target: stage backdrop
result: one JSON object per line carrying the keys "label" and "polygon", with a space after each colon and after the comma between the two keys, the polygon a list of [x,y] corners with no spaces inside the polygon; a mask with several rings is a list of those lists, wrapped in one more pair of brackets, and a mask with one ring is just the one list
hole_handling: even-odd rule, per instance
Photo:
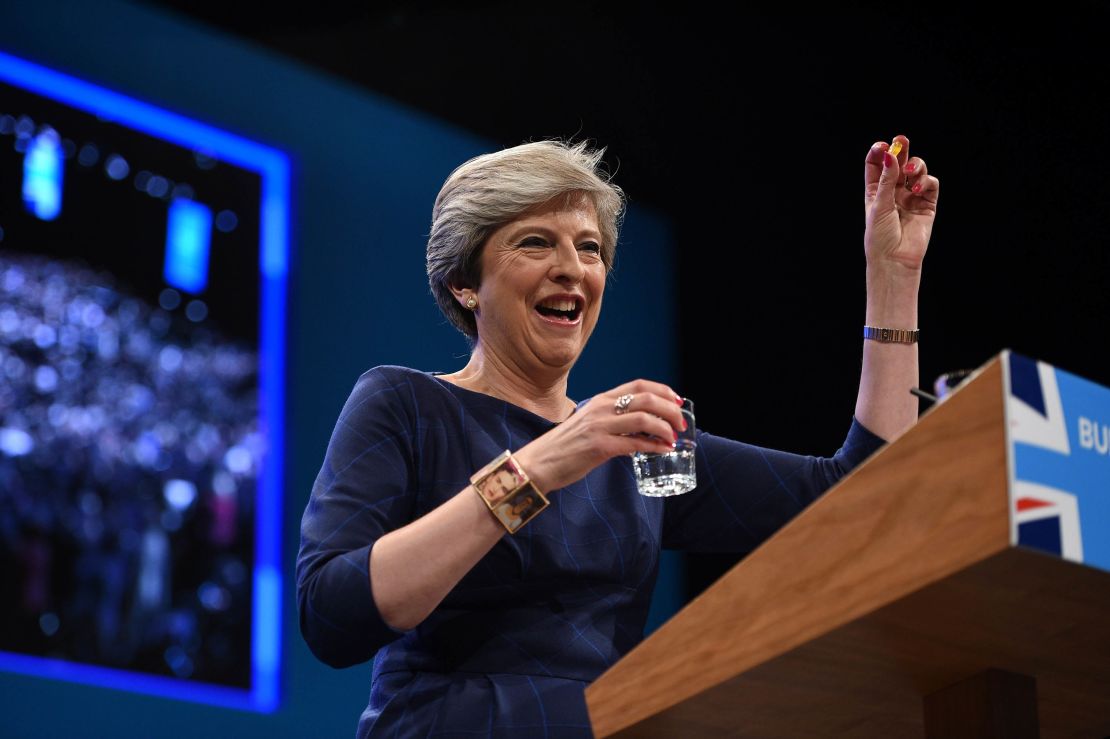
{"label": "stage backdrop", "polygon": [[[58,70],[288,152],[293,163],[293,211],[289,289],[282,571],[284,580],[282,704],[274,714],[254,713],[7,673],[0,674],[0,712],[4,717],[3,735],[26,737],[85,736],[141,737],[250,736],[350,736],[369,693],[369,665],[338,672],[315,662],[298,634],[292,574],[300,517],[340,407],[362,370],[385,362],[448,371],[464,364],[467,346],[439,315],[426,287],[422,252],[435,193],[451,169],[466,158],[498,147],[426,116],[178,18],[119,2],[84,4],[39,0],[8,3],[0,23],[0,50]],[[675,382],[673,258],[669,223],[642,209],[630,210],[602,320],[571,384],[577,399],[639,375]],[[674,582],[658,599],[654,618],[675,607],[680,587]],[[19,207],[20,203],[0,203],[0,212]]]}

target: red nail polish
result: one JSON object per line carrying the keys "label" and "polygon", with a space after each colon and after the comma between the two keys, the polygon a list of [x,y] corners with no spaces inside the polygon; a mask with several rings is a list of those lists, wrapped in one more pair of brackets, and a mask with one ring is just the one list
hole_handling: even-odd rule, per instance
{"label": "red nail polish", "polygon": [[677,396],[675,398],[676,404],[680,406],[683,405],[683,400],[681,397]]}
{"label": "red nail polish", "polygon": [[674,443],[678,441],[678,434],[677,432],[673,432]]}
{"label": "red nail polish", "polygon": [[686,431],[688,429],[688,425],[684,418],[682,420],[682,431]]}
{"label": "red nail polish", "polygon": [[884,162],[884,167],[889,168],[894,166],[895,160],[893,156],[888,152],[884,152],[883,160]]}
{"label": "red nail polish", "polygon": [[918,183],[912,186],[912,192],[916,193],[920,193],[922,189],[922,187],[920,183]]}
{"label": "red nail polish", "polygon": [[905,172],[910,173],[914,172],[917,166],[913,163],[909,163],[905,166],[904,170]]}

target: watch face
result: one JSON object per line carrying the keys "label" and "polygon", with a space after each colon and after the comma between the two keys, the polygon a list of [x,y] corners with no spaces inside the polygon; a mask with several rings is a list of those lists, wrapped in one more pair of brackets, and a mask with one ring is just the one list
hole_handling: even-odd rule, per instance
{"label": "watch face", "polygon": [[496,504],[525,483],[527,479],[513,463],[511,459],[506,461],[475,485],[483,497],[491,504]]}

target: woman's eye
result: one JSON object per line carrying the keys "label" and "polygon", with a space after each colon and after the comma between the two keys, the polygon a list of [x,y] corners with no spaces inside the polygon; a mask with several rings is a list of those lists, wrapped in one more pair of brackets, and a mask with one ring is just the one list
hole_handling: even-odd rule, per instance
{"label": "woman's eye", "polygon": [[539,237],[529,237],[520,242],[520,246],[525,247],[543,247],[547,246],[547,242],[543,239]]}
{"label": "woman's eye", "polygon": [[600,245],[594,242],[587,242],[580,245],[579,249],[595,254],[600,254],[601,250]]}

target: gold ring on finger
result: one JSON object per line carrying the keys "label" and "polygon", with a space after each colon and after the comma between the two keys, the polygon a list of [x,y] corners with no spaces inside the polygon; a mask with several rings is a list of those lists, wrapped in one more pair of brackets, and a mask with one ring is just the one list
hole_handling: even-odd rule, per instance
{"label": "gold ring on finger", "polygon": [[618,416],[626,412],[634,399],[634,395],[630,394],[624,394],[617,398],[614,405],[614,411]]}

